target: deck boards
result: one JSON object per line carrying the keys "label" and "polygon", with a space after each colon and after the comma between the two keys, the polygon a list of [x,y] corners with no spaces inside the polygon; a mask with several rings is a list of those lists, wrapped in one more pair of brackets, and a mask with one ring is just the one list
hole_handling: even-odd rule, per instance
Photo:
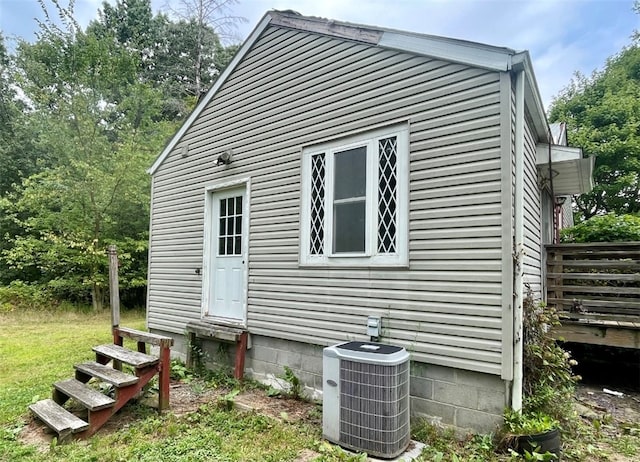
{"label": "deck boards", "polygon": [[153,345],[166,346],[168,347],[173,346],[174,341],[173,338],[160,335],[149,332],[141,331],[135,329],[123,327],[117,327],[116,331],[120,336],[129,338],[135,340],[139,342],[144,342]]}
{"label": "deck boards", "polygon": [[590,322],[573,321],[567,322],[563,322],[563,324],[553,329],[553,333],[554,337],[563,341],[626,348],[640,349],[640,323],[627,323],[615,321],[592,321]]}

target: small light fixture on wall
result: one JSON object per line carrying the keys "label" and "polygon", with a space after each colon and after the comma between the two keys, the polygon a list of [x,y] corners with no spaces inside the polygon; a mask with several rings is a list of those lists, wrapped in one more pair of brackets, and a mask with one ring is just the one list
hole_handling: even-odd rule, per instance
{"label": "small light fixture on wall", "polygon": [[229,150],[226,150],[218,156],[217,160],[216,165],[228,165],[233,162],[232,161],[232,157],[233,153],[231,149],[227,149]]}
{"label": "small light fixture on wall", "polygon": [[181,149],[181,157],[184,158],[188,157],[189,153],[189,149],[188,145],[183,145]]}
{"label": "small light fixture on wall", "polygon": [[563,206],[567,198],[566,196],[557,196],[555,199],[555,205],[560,207]]}

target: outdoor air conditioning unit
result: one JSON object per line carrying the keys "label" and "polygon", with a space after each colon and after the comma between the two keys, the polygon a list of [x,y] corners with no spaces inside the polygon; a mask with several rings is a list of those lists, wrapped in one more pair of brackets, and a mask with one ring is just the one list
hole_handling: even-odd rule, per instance
{"label": "outdoor air conditioning unit", "polygon": [[406,449],[410,441],[409,390],[409,355],[404,348],[385,344],[361,342],[349,342],[325,348],[323,352],[323,436],[328,440],[348,449],[365,452],[371,456],[386,458],[394,458]]}

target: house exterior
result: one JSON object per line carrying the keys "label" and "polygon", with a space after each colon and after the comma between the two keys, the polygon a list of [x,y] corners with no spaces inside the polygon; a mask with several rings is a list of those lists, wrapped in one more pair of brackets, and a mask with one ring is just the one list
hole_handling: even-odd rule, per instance
{"label": "house exterior", "polygon": [[189,322],[198,321],[244,329],[250,334],[245,373],[264,380],[283,374],[283,366],[290,366],[310,390],[322,390],[322,348],[341,341],[367,340],[368,317],[381,319],[380,341],[405,347],[411,354],[411,414],[430,417],[450,425],[487,432],[500,422],[504,406],[520,407],[522,396],[521,331],[523,287],[528,283],[539,298],[543,292],[543,244],[553,239],[555,195],[580,193],[590,188],[590,163],[578,150],[556,145],[551,136],[528,53],[458,40],[301,16],[292,12],[270,11],[265,15],[230,64],[151,167],[152,183],[147,323],[149,330],[174,337],[177,351],[186,353],[185,331]]}

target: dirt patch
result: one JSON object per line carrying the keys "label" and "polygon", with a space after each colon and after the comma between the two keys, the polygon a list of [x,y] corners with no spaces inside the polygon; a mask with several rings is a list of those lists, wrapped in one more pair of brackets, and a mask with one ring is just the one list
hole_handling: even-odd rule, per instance
{"label": "dirt patch", "polygon": [[[591,385],[580,385],[575,393],[576,409],[581,417],[586,421],[595,425],[599,425],[600,430],[611,439],[616,439],[622,435],[640,431],[640,391],[626,389],[618,391],[614,389]],[[638,460],[636,456],[627,456],[620,454],[609,454],[607,459],[611,462],[632,462]],[[585,462],[595,462],[601,459],[589,458]],[[599,445],[603,449],[608,449],[604,446]]]}
{"label": "dirt patch", "polygon": [[321,410],[319,406],[313,403],[280,397],[270,397],[260,390],[251,390],[237,396],[235,400],[236,407],[241,410],[251,410],[274,418],[291,422],[297,422],[304,421],[312,423],[321,423]]}
{"label": "dirt patch", "polygon": [[[576,398],[579,405],[578,409],[581,415],[592,420],[597,419],[604,423],[609,422],[616,426],[637,425],[640,421],[640,392],[627,390],[612,390],[605,387],[599,387],[587,385],[582,385],[577,389]],[[622,393],[621,397],[618,393]]]}

